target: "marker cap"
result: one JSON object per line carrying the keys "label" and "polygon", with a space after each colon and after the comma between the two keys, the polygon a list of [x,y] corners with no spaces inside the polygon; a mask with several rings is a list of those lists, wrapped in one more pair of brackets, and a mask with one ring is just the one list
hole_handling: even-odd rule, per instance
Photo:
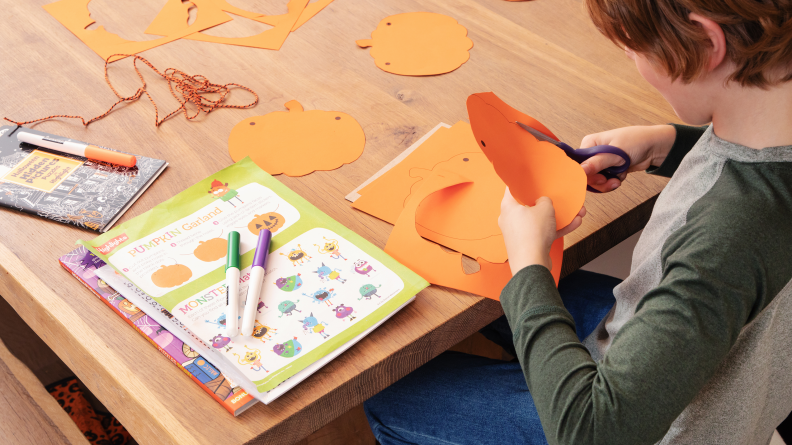
{"label": "marker cap", "polygon": [[266,229],[262,229],[259,234],[257,245],[255,252],[253,261],[252,266],[256,266],[263,267],[266,260],[269,252],[269,248],[272,235],[270,231]]}
{"label": "marker cap", "polygon": [[127,167],[134,167],[136,164],[136,156],[103,149],[92,145],[85,146],[85,157],[91,159],[107,162]]}
{"label": "marker cap", "polygon": [[226,270],[231,267],[239,269],[240,267],[239,247],[240,241],[240,235],[237,231],[232,231],[228,233],[227,261],[226,266]]}

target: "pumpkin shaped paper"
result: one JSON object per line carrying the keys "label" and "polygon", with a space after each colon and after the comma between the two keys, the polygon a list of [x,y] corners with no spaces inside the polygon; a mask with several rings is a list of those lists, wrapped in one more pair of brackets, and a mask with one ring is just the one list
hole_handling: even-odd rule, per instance
{"label": "pumpkin shaped paper", "polygon": [[161,265],[159,269],[151,275],[151,279],[154,285],[163,288],[170,288],[178,286],[188,281],[192,276],[192,271],[185,265],[176,264],[168,266]]}
{"label": "pumpkin shaped paper", "polygon": [[556,215],[557,228],[561,229],[571,223],[585,202],[587,178],[581,166],[566,155],[564,151],[550,143],[539,141],[528,132],[519,127],[518,122],[528,125],[547,135],[557,139],[547,128],[533,118],[512,108],[492,93],[471,94],[466,102],[472,129],[480,148],[493,165],[498,175],[506,184],[517,201],[524,205],[533,206],[539,197],[547,196],[552,199]]}
{"label": "pumpkin shaped paper", "polygon": [[259,236],[261,230],[264,229],[268,230],[273,234],[279,230],[285,224],[285,218],[277,212],[270,212],[262,215],[255,214],[254,219],[249,222],[248,227],[249,231],[255,236]]}
{"label": "pumpkin shaped paper", "polygon": [[228,243],[226,239],[220,238],[214,238],[207,241],[199,241],[199,244],[193,252],[194,256],[200,260],[206,262],[211,262],[217,260],[226,256]]}
{"label": "pumpkin shaped paper", "polygon": [[383,19],[372,34],[372,39],[360,40],[356,42],[361,48],[372,47],[370,54],[374,58],[376,66],[387,72],[401,75],[420,76],[443,74],[455,70],[469,59],[469,50],[473,47],[473,43],[467,36],[467,29],[461,25],[453,18],[440,14],[424,12],[415,12],[394,15]]}
{"label": "pumpkin shaped paper", "polygon": [[332,170],[354,161],[362,154],[365,144],[365,135],[359,123],[349,115],[338,111],[304,110],[298,101],[292,100],[285,104],[288,112],[273,112],[263,116],[256,116],[243,120],[232,129],[229,139],[229,154],[235,162],[248,156],[260,167],[272,175],[283,174],[290,176],[303,176],[317,170]]}

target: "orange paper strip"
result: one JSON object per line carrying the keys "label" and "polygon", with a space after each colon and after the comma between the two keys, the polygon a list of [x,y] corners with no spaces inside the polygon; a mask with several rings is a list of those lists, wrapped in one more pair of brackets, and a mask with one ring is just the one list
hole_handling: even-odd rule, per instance
{"label": "orange paper strip", "polygon": [[372,39],[360,40],[356,42],[361,48],[372,47],[370,54],[374,58],[376,66],[387,72],[401,75],[420,76],[442,74],[455,70],[469,59],[469,51],[473,46],[473,42],[467,37],[467,30],[453,18],[440,14],[424,12],[414,12],[394,15],[383,19],[372,34]]}
{"label": "orange paper strip", "polygon": [[492,163],[497,173],[508,186],[515,199],[522,204],[532,206],[539,197],[547,196],[552,199],[555,210],[558,230],[565,227],[575,218],[585,201],[587,180],[585,173],[578,163],[567,157],[563,150],[547,142],[539,141],[518,125],[517,121],[530,126],[555,139],[554,135],[537,121],[529,116],[512,108],[492,93],[471,94],[466,102],[472,129],[480,148]]}
{"label": "orange paper strip", "polygon": [[[111,56],[117,54],[132,55],[173,41],[199,31],[230,21],[230,17],[218,8],[212,8],[213,0],[192,0],[198,9],[198,16],[192,25],[187,25],[187,9],[190,7],[179,0],[169,0],[158,16],[164,20],[179,24],[179,28],[163,34],[163,38],[147,41],[133,41],[127,40],[107,31],[101,26],[94,30],[85,29],[95,22],[90,16],[87,4],[92,0],[60,0],[43,6],[45,10],[101,57],[106,60]],[[118,57],[109,61],[117,60],[123,57]]]}
{"label": "orange paper strip", "polygon": [[232,129],[229,139],[229,154],[235,162],[248,156],[260,167],[272,175],[283,174],[290,176],[303,176],[317,170],[332,170],[355,160],[362,154],[365,144],[365,135],[359,123],[349,115],[336,111],[304,111],[299,102],[293,100],[286,103],[288,112],[273,112],[263,116],[256,116],[243,120]]}
{"label": "orange paper strip", "polygon": [[504,243],[497,221],[500,211],[500,203],[506,187],[475,141],[470,125],[465,122],[459,122],[450,128],[441,128],[398,164],[359,191],[360,196],[352,205],[357,208],[394,225],[411,193],[422,186],[423,180],[440,168],[470,178],[472,185],[458,186],[443,190],[430,196],[419,206],[416,221],[421,236],[474,258],[481,258],[494,263],[506,262],[507,256]]}
{"label": "orange paper strip", "polygon": [[[280,48],[299,19],[310,0],[289,0],[287,7],[289,11],[285,14],[271,17],[276,18],[274,22],[269,21],[263,14],[251,12],[231,5],[225,0],[210,0],[214,9],[226,12],[263,23],[270,24],[274,27],[253,36],[234,38],[213,36],[195,31],[184,37],[191,40],[276,50]],[[184,27],[186,23],[186,15],[177,19],[170,17],[161,17],[163,10],[146,30],[145,34],[162,35],[176,32]]]}
{"label": "orange paper strip", "polygon": [[[433,284],[454,288],[497,300],[503,288],[512,277],[508,263],[491,263],[478,258],[480,270],[472,274],[465,274],[462,267],[462,255],[458,253],[447,253],[438,246],[422,238],[416,230],[415,218],[419,205],[436,192],[456,188],[470,187],[471,181],[457,174],[439,169],[422,181],[422,186],[414,192],[399,217],[385,247],[386,252]],[[554,241],[551,251],[553,266],[552,274],[557,284],[560,275],[563,253],[563,239]]]}

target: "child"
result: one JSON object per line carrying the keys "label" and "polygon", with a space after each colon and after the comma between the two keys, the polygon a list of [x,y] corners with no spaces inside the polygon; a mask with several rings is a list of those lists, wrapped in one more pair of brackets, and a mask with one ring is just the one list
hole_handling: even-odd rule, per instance
{"label": "child", "polygon": [[[768,444],[775,428],[792,411],[792,158],[792,1],[780,0],[587,0],[590,16],[603,34],[626,49],[642,76],[666,98],[682,121],[707,128],[676,126],[630,127],[587,136],[580,145],[616,144],[631,155],[631,171],[643,170],[672,178],[658,199],[651,217],[635,249],[630,277],[613,288],[618,280],[579,271],[555,288],[550,272],[549,246],[555,238],[579,226],[580,218],[557,233],[551,200],[541,197],[533,207],[522,207],[506,192],[499,222],[505,239],[513,277],[500,296],[509,327],[493,323],[488,333],[507,333],[501,341],[516,354],[520,365],[447,352],[368,401],[365,407],[372,428],[380,443],[458,444],[562,443],[567,444]],[[591,184],[604,191],[616,189],[624,178],[607,180],[596,172],[618,163],[610,154],[591,158],[584,166]]]}

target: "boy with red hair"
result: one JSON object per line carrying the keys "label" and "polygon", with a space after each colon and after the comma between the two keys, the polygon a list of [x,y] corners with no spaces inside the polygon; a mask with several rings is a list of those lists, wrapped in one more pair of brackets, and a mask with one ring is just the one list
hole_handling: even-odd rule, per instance
{"label": "boy with red hair", "polygon": [[[499,221],[506,242],[513,278],[500,295],[508,325],[495,322],[488,331],[517,356],[520,365],[447,352],[365,403],[372,429],[381,443],[455,444],[459,443],[670,444],[766,444],[792,407],[792,112],[792,0],[586,0],[596,28],[624,49],[643,77],[661,93],[684,122],[702,127],[671,125],[623,128],[586,136],[581,147],[610,143],[630,153],[632,171],[647,169],[651,173],[671,177],[635,249],[630,276],[624,282],[578,271],[554,287],[549,254],[552,241],[580,225],[580,218],[558,232],[551,201],[541,197],[533,207],[521,206],[506,192]],[[620,162],[618,157],[600,154],[583,164],[591,185],[605,192],[617,188],[625,177],[607,180],[596,172]]]}

